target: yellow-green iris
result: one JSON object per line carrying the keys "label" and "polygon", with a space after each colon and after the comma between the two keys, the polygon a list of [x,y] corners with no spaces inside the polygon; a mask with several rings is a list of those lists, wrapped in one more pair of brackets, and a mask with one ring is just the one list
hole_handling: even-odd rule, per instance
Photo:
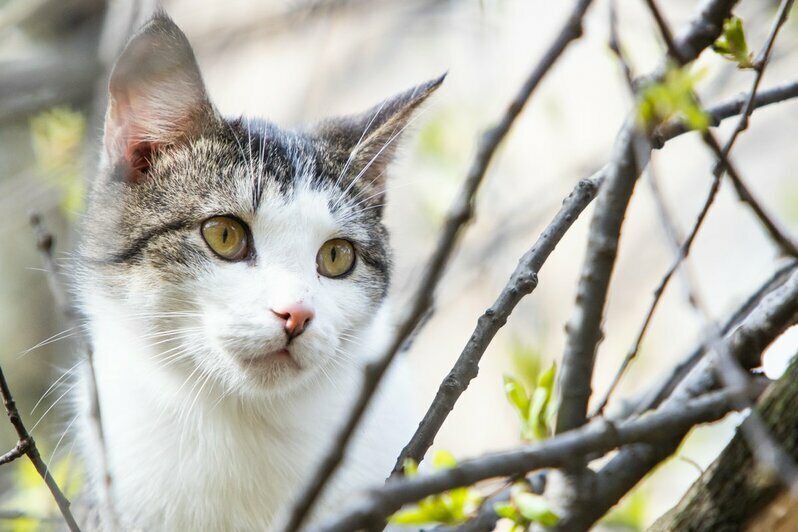
{"label": "yellow-green iris", "polygon": [[244,259],[248,254],[249,249],[247,232],[243,224],[236,219],[224,216],[218,216],[209,219],[204,222],[201,229],[202,235],[210,248],[218,255],[227,260],[235,261]]}
{"label": "yellow-green iris", "polygon": [[355,251],[351,242],[343,239],[333,239],[324,243],[319,250],[316,258],[318,272],[322,275],[332,278],[339,277],[346,274],[353,268],[355,260]]}

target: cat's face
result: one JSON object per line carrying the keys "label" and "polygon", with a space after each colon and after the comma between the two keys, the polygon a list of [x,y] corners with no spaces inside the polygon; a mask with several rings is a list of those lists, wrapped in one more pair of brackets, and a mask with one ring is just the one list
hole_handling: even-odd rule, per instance
{"label": "cat's face", "polygon": [[97,291],[120,306],[148,339],[162,367],[182,367],[216,380],[231,389],[276,391],[319,377],[332,364],[350,364],[386,295],[390,269],[390,250],[381,217],[384,200],[384,172],[398,137],[415,108],[441,83],[438,79],[387,101],[361,116],[330,121],[308,132],[290,133],[262,121],[223,120],[208,102],[188,41],[169,19],[159,15],[132,39],[113,71],[105,135],[106,153],[105,174],[94,185],[85,222],[82,252],[90,269],[82,290]]}

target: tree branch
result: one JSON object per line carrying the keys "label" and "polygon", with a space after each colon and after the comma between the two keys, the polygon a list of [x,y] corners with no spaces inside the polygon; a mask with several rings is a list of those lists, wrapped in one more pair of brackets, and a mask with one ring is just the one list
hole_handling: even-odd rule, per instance
{"label": "tree branch", "polygon": [[[613,506],[649,472],[659,463],[675,451],[687,431],[674,432],[672,442],[658,445],[636,444],[621,449],[615,457],[597,473],[595,484],[597,488],[588,502],[566,514],[561,522],[564,528],[587,529]],[[760,365],[761,355],[768,345],[790,326],[798,322],[798,271],[793,270],[788,280],[767,295],[734,331],[725,338],[719,348],[725,349],[747,369]],[[678,409],[694,397],[718,386],[712,362],[704,357],[680,382],[663,402],[661,408],[672,407]]]}
{"label": "tree branch", "polygon": [[18,441],[15,447],[0,458],[0,465],[8,463],[26,454],[44,481],[51,493],[68,527],[71,532],[81,532],[71,512],[69,502],[62,492],[50,473],[47,466],[41,457],[35,441],[24,425],[10,390],[3,372],[0,367],[0,392],[7,415],[17,434]]}
{"label": "tree branch", "polygon": [[[776,35],[786,19],[793,0],[782,0],[777,16],[757,61],[756,74],[746,108],[737,127],[723,148],[712,132],[708,130],[702,134],[702,139],[718,159],[713,172],[716,181],[720,180],[724,170],[728,174],[734,185],[740,200],[748,204],[772,238],[786,254],[798,257],[798,247],[791,237],[785,233],[753,195],[731,162],[728,157],[734,142],[741,131],[746,128],[751,106],[769,58]],[[655,0],[645,0],[658,26],[667,46],[669,55],[681,65],[685,65],[695,58],[683,57],[664,18],[658,8]],[[713,192],[707,202],[711,204],[715,196]],[[700,104],[697,94],[692,97]]]}
{"label": "tree branch", "polygon": [[723,390],[692,399],[677,408],[664,408],[648,416],[622,422],[618,426],[601,418],[583,427],[554,437],[548,440],[509,451],[487,454],[475,459],[464,461],[455,467],[426,474],[393,480],[383,487],[370,491],[355,508],[320,528],[325,532],[340,532],[363,529],[380,523],[404,504],[419,500],[426,496],[462,486],[467,486],[489,478],[506,477],[539,469],[566,466],[577,457],[604,454],[629,443],[669,440],[671,434],[689,430],[694,425],[720,419],[730,411],[731,399],[737,391]]}
{"label": "tree branch", "polygon": [[[675,388],[699,362],[710,347],[707,342],[703,342],[679,362],[661,382],[643,395],[629,408],[617,415],[614,419],[625,419],[632,416],[641,414],[660,405],[671,394]],[[736,327],[759,305],[761,301],[780,286],[784,284],[798,268],[798,261],[792,260],[780,268],[763,283],[729,318],[721,329],[721,336],[727,335]]]}
{"label": "tree branch", "polygon": [[[711,466],[709,466],[676,506],[657,521],[651,529],[656,532],[670,530],[713,530],[738,529],[753,521],[763,523],[762,511],[783,491],[777,477],[761,470],[742,432],[738,430],[736,435]],[[781,443],[794,459],[798,459],[798,441],[794,429],[798,420],[798,358],[794,358],[789,368],[779,380],[771,385],[759,400],[755,410],[764,421],[768,431]]]}
{"label": "tree branch", "polygon": [[[756,76],[737,125],[722,149],[714,135],[709,130],[703,133],[702,138],[719,160],[713,170],[713,180],[705,201],[687,237],[683,243],[676,258],[655,289],[651,303],[636,337],[598,406],[595,415],[602,413],[609,399],[631,363],[636,357],[660,300],[671,279],[681,264],[689,254],[693,243],[719,191],[724,169],[728,173],[734,182],[740,195],[750,205],[767,229],[773,239],[780,245],[783,250],[793,256],[798,256],[798,249],[792,241],[767,214],[764,209],[752,196],[728,158],[731,149],[740,132],[747,127],[760,82],[777,32],[786,19],[786,9],[793,0],[783,0],[780,10],[771,30],[769,38],[762,50]],[[670,55],[683,64],[683,59],[678,56],[678,50],[668,27],[654,0],[646,0],[653,15],[667,44]]]}
{"label": "tree branch", "polygon": [[93,436],[100,450],[98,460],[102,474],[102,500],[100,501],[103,517],[112,528],[116,528],[117,522],[111,494],[112,478],[108,465],[107,452],[93,362],[93,351],[89,341],[83,331],[83,327],[79,324],[81,317],[59,279],[59,268],[53,256],[53,252],[55,240],[53,236],[47,229],[38,213],[33,213],[30,217],[30,223],[36,236],[36,245],[41,257],[50,290],[56,303],[58,309],[77,332],[76,338],[80,351],[85,352],[86,358],[88,375],[87,379],[90,417],[90,426],[94,433]]}
{"label": "tree branch", "polygon": [[345,451],[381,379],[408,336],[414,331],[432,302],[434,291],[455,245],[461,228],[473,216],[473,198],[499,145],[511,128],[532,93],[569,44],[582,35],[582,18],[593,0],[578,0],[564,27],[525,82],[497,125],[484,133],[465,181],[447,216],[436,247],[426,267],[420,284],[390,343],[387,351],[374,363],[368,365],[365,372],[365,380],[357,399],[342,428],[336,435],[330,450],[321,462],[319,467],[297,499],[285,529],[289,531],[298,530],[309,514],[327,482],[343,459]]}
{"label": "tree branch", "polygon": [[[636,181],[650,154],[650,145],[638,130],[634,117],[629,117],[617,138],[613,157],[607,172],[607,182],[600,192],[590,229],[588,245],[577,292],[576,309],[567,327],[567,338],[559,384],[561,405],[558,414],[556,432],[561,433],[579,426],[585,422],[588,402],[591,394],[591,383],[596,349],[601,337],[601,324],[610,281],[614,267],[621,227]],[[675,45],[684,61],[693,59],[705,48],[716,40],[721,31],[723,22],[736,2],[735,0],[706,0],[702,8]]]}
{"label": "tree branch", "polygon": [[[452,368],[440,385],[435,397],[409,443],[405,446],[396,463],[392,477],[398,474],[406,457],[420,463],[458,399],[477,375],[481,358],[498,330],[502,327],[520,300],[533,291],[536,286],[528,282],[532,277],[536,278],[547,258],[576,219],[594,198],[604,178],[605,168],[588,178],[580,180],[564,202],[560,209],[532,247],[519,261],[518,265],[498,297],[479,319],[466,345]],[[754,101],[754,109],[798,96],[798,81],[759,92]],[[716,124],[740,112],[747,100],[747,94],[742,94],[736,98],[709,108],[707,112]],[[660,147],[673,138],[690,131],[676,121],[667,123],[659,132]]]}
{"label": "tree branch", "polygon": [[458,399],[478,373],[481,357],[499,329],[503,327],[516,305],[537,286],[538,273],[548,257],[579,215],[594,198],[604,177],[603,169],[589,178],[581,180],[565,200],[562,206],[550,224],[545,228],[532,248],[523,255],[508,282],[495,301],[478,320],[475,329],[452,369],[441,384],[435,398],[408,445],[404,448],[395,465],[393,475],[400,474],[406,458],[420,462]]}
{"label": "tree branch", "polygon": [[[708,415],[708,410],[720,406],[720,396],[725,401],[733,400],[741,391],[734,388],[706,395],[717,383],[712,365],[705,360],[703,365],[696,367],[659,409],[650,415],[625,421],[615,425],[603,419],[598,419],[586,426],[554,437],[541,443],[502,453],[495,453],[461,463],[458,467],[426,475],[394,480],[382,487],[371,491],[358,506],[327,525],[324,531],[350,530],[380,522],[403,504],[459,486],[469,485],[488,478],[510,476],[546,467],[561,467],[569,464],[577,457],[586,457],[627,445],[599,474],[597,485],[599,489],[591,505],[580,508],[579,512],[564,516],[563,528],[586,529],[637,482],[628,483],[638,472],[641,477],[662,459],[672,453],[692,426],[702,421],[689,422],[687,418],[693,415]],[[723,340],[721,346],[748,368],[757,364],[764,349],[787,328],[798,321],[798,271],[793,271],[788,280],[762,300],[737,329]],[[645,457],[648,461],[638,470],[629,470],[630,458],[632,464]],[[655,446],[638,442],[666,441]],[[623,464],[618,463],[620,457],[626,457]]]}

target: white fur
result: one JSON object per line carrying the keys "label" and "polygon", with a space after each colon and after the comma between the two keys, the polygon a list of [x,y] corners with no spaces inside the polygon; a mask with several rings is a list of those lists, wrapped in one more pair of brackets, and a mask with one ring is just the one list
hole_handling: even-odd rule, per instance
{"label": "white fur", "polygon": [[[279,520],[322,457],[361,386],[363,364],[382,352],[390,329],[387,306],[374,307],[363,288],[350,279],[329,279],[316,274],[315,257],[321,243],[341,233],[322,193],[300,188],[289,202],[277,193],[267,197],[250,223],[258,256],[256,264],[216,262],[179,287],[158,284],[156,271],[126,280],[124,297],[112,297],[97,284],[84,287],[84,304],[93,340],[95,369],[112,482],[115,511],[125,528],[151,531],[268,530]],[[343,505],[366,487],[381,484],[413,428],[409,375],[399,359],[380,389],[348,455],[314,515],[317,521]],[[282,324],[270,310],[299,300],[312,307],[316,315],[306,331],[291,343],[292,354],[301,369],[278,360],[273,364],[247,363],[253,357],[285,345]],[[95,490],[101,489],[98,452],[92,439],[84,437],[83,448]],[[84,424],[89,423],[86,397],[81,400]]]}

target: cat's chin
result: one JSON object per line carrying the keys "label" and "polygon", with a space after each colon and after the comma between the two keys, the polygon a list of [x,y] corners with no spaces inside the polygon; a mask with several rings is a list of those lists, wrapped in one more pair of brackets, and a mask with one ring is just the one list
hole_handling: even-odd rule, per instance
{"label": "cat's chin", "polygon": [[236,362],[242,371],[249,373],[252,372],[257,374],[265,372],[272,373],[286,371],[302,372],[303,368],[287,347],[282,349],[248,357],[235,357]]}
{"label": "cat's chin", "polygon": [[310,380],[316,373],[312,364],[303,364],[291,351],[289,347],[273,351],[266,351],[261,354],[244,356],[238,355],[232,355],[236,371],[240,378],[240,382],[246,392],[261,395],[274,396],[298,388]]}

